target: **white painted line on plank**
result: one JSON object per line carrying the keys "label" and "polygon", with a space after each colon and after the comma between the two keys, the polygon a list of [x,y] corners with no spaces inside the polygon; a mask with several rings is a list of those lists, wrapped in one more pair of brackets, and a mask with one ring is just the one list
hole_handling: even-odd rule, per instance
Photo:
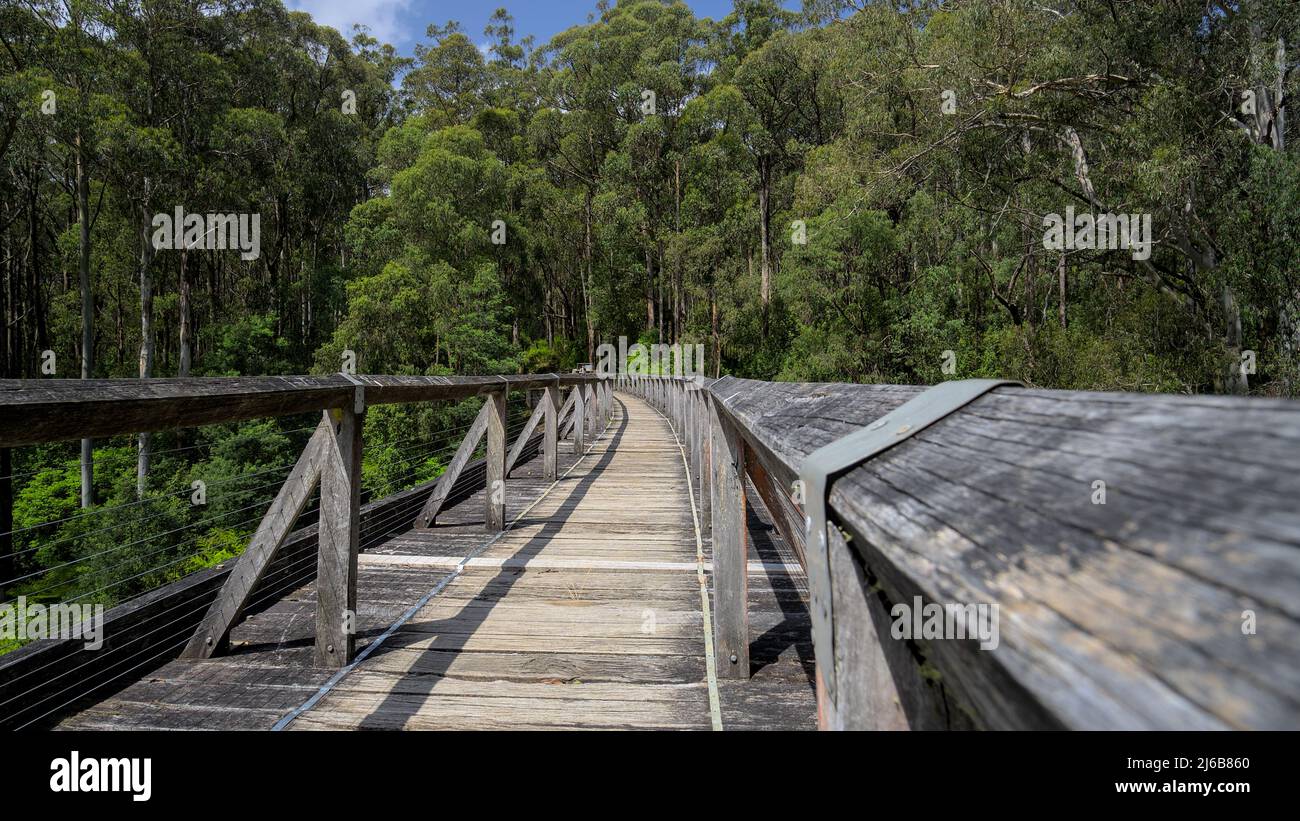
{"label": "white painted line on plank", "polygon": [[[706,671],[712,727],[714,731],[723,731],[716,671],[716,663],[712,631],[711,612],[705,568],[706,563],[704,559],[702,538],[696,506],[690,467],[684,448],[676,433],[669,424],[680,453],[688,484],[696,540],[697,554],[696,569],[701,599],[706,658]],[[658,411],[651,403],[645,403],[654,410]],[[661,417],[668,421],[667,416],[661,413]]]}
{"label": "white painted line on plank", "polygon": [[[536,557],[525,559],[480,557],[466,559],[450,556],[386,555],[364,554],[358,557],[360,566],[441,568],[462,567],[469,569],[537,569],[688,572],[701,568],[710,574],[714,570],[711,562],[632,561],[587,559],[560,559]],[[748,573],[755,575],[776,572],[802,575],[803,568],[795,564],[750,561],[746,564]]]}

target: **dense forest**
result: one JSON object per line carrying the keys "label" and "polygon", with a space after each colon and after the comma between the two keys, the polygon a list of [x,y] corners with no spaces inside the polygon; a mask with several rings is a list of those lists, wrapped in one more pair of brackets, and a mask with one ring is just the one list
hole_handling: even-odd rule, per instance
{"label": "dense forest", "polygon": [[[9,378],[255,375],[338,371],[348,350],[362,373],[472,374],[567,370],[613,340],[704,344],[708,371],[767,379],[931,383],[955,376],[1001,376],[1056,388],[1286,395],[1300,393],[1300,138],[1288,107],[1297,86],[1300,16],[1294,0],[908,0],[810,0],[796,13],[771,0],[738,0],[724,19],[698,18],[683,1],[601,1],[588,20],[543,43],[518,35],[508,10],[498,9],[482,38],[453,22],[433,24],[410,56],[360,30],[342,34],[272,0],[3,0],[0,19],[0,364]],[[237,551],[313,424],[297,418],[3,454],[13,508],[0,558],[0,602],[21,593],[112,602]],[[404,408],[372,413],[367,422],[366,490],[379,494],[435,475],[473,409]],[[258,215],[258,253],[158,241],[158,215],[184,213]],[[1147,216],[1150,251],[1045,242],[1047,218],[1063,214]],[[194,479],[240,487],[198,508],[190,499]]]}

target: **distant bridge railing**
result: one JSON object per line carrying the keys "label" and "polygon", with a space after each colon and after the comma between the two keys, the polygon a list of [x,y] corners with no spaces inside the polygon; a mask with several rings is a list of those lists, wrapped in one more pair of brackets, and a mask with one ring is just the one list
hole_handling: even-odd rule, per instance
{"label": "distant bridge railing", "polygon": [[[712,533],[715,650],[721,677],[749,678],[744,483],[752,482],[780,533],[806,562],[817,656],[819,723],[825,728],[1195,729],[1212,728],[1297,729],[1300,720],[1300,403],[1281,399],[1056,391],[995,384],[951,383],[933,388],[621,376],[618,384],[662,408],[684,439]],[[830,467],[820,499],[815,480]],[[824,504],[825,524],[813,521]]]}
{"label": "distant bridge railing", "polygon": [[[109,609],[100,628],[104,646],[90,650],[80,638],[44,639],[0,656],[0,729],[46,726],[75,705],[177,657],[204,658],[223,651],[235,623],[314,578],[317,582],[314,658],[319,666],[341,668],[353,658],[358,551],[388,534],[433,525],[440,510],[485,488],[485,524],[490,532],[505,528],[506,478],[515,464],[541,454],[544,478],[556,478],[560,437],[571,437],[577,454],[611,416],[611,382],[589,373],[469,377],[373,376],[359,375],[131,380],[0,380],[0,449],[309,413],[321,413],[308,443],[261,519],[247,548],[235,559],[188,575]],[[360,501],[365,409],[373,405],[452,401],[481,396],[486,400],[439,478],[364,505]],[[540,393],[540,399],[509,443],[506,401],[516,392]],[[318,521],[294,529],[317,488],[319,492]],[[0,572],[0,591],[11,580]],[[482,458],[472,459],[485,439]]]}

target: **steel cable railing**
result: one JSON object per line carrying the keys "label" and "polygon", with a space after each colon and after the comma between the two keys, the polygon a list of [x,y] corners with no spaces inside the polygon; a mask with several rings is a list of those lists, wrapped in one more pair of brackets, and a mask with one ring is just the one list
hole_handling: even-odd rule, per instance
{"label": "steel cable railing", "polygon": [[[298,462],[257,463],[257,436],[249,436],[254,463],[242,472],[204,481],[205,501],[187,506],[183,500],[195,486],[153,490],[144,496],[73,513],[55,513],[42,521],[32,521],[31,507],[0,536],[10,547],[0,561],[0,607],[12,606],[21,598],[39,603],[131,605],[115,638],[95,654],[82,653],[77,640],[44,643],[19,666],[3,664],[14,643],[0,647],[0,725],[19,728],[42,723],[87,695],[152,663],[174,658],[212,603],[211,593],[190,592],[192,586],[220,585],[233,559],[247,544]],[[367,549],[412,526],[426,495],[415,489],[431,489],[474,423],[438,424],[437,419],[466,417],[465,408],[446,410],[440,413],[388,418],[383,432],[367,440],[364,455],[360,549]],[[316,520],[322,513],[318,488],[311,493],[283,547],[240,610],[247,617],[313,580],[317,571]],[[178,432],[175,446],[150,450],[154,475],[192,478],[202,474],[184,467],[210,462],[217,440],[187,443]],[[40,449],[5,464],[17,467],[1,480],[20,493],[50,468],[32,464],[35,459],[57,459],[71,476],[77,454],[37,445]],[[508,449],[529,423],[533,411],[512,391],[503,422]],[[316,425],[272,429],[280,450],[302,451]],[[462,499],[484,480],[481,466],[461,475],[452,494]],[[525,459],[537,451],[542,436],[540,427],[531,429]],[[482,436],[470,456],[480,461],[486,453],[488,437]],[[121,448],[116,439],[103,439],[102,449]],[[384,499],[366,504],[365,498],[382,492]],[[424,430],[408,435],[400,430],[411,425]],[[96,449],[102,464],[115,464]],[[159,445],[171,434],[154,434]]]}

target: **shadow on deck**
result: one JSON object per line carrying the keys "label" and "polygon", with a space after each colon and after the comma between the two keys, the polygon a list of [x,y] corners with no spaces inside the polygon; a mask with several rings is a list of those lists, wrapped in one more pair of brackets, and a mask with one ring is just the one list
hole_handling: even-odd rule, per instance
{"label": "shadow on deck", "polygon": [[441,512],[437,528],[401,532],[367,549],[361,556],[358,586],[358,652],[389,634],[338,681],[313,664],[315,585],[307,584],[235,627],[228,655],[201,661],[175,660],[59,724],[70,729],[270,729],[330,685],[314,703],[294,716],[290,729],[711,728],[814,728],[816,707],[805,579],[751,488],[750,555],[751,681],[717,681],[717,715],[711,706],[697,559],[709,557],[707,540],[698,551],[685,471],[675,439],[665,420],[640,399],[620,395],[613,422],[580,459],[562,447],[559,482],[542,481],[540,458],[519,464],[510,477],[509,498],[517,517],[504,534],[485,533],[483,491]]}

